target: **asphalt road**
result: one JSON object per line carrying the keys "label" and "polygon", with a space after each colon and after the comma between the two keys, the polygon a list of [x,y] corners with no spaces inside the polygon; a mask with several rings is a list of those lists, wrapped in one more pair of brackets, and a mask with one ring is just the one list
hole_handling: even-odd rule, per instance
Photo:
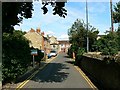
{"label": "asphalt road", "polygon": [[66,57],[68,56],[64,53],[60,53],[53,61],[48,64],[45,68],[41,70],[30,80],[28,80],[30,81],[21,88],[91,88],[91,90],[93,90],[89,84],[83,77],[79,72],[74,66],[74,65],[69,62],[73,61],[69,58]]}

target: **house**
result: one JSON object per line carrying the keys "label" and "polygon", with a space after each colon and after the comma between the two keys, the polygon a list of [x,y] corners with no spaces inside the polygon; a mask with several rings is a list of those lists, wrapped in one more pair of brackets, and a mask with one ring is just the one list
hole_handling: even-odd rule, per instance
{"label": "house", "polygon": [[69,48],[71,44],[70,45],[69,40],[60,40],[58,41],[59,43],[60,50],[59,48],[60,52],[66,52],[67,53],[68,52],[68,48]]}
{"label": "house", "polygon": [[30,42],[30,47],[39,48],[37,49],[45,51],[45,53],[49,53],[51,49],[49,37],[47,37],[49,36],[45,37],[44,32],[41,32],[40,28],[39,28],[35,30],[31,28],[31,30],[27,32],[24,36],[29,40],[30,40],[31,44]]}
{"label": "house", "polygon": [[43,49],[42,42],[43,44],[43,37],[40,31],[42,31],[40,29],[36,29],[36,32],[32,27],[31,30],[27,32],[24,36],[30,41],[30,47],[38,48],[39,50]]}
{"label": "house", "polygon": [[58,42],[56,37],[52,36],[50,37],[49,38],[50,42],[51,50],[54,50],[58,52],[59,48],[59,42]]}
{"label": "house", "polygon": [[43,37],[44,41],[44,50],[47,54],[50,53],[51,49],[49,37],[47,36],[46,38],[45,36]]}

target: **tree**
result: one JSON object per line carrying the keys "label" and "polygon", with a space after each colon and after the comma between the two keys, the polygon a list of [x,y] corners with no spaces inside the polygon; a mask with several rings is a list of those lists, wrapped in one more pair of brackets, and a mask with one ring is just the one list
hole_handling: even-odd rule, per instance
{"label": "tree", "polygon": [[95,28],[93,26],[89,25],[89,27],[90,27],[88,32],[89,42],[89,51],[94,51],[94,48],[93,50],[92,46],[94,43],[95,42],[96,42],[98,34],[99,34],[99,31]]}
{"label": "tree", "polygon": [[14,27],[13,29],[14,25],[18,25],[18,23],[22,22],[23,18],[31,18],[32,16],[33,6],[32,2],[3,2],[2,5],[2,29],[4,34],[4,32],[11,33],[12,33],[14,29]]}
{"label": "tree", "polygon": [[117,37],[119,47],[118,48],[119,52],[120,50],[120,24],[117,31],[118,39]]}
{"label": "tree", "polygon": [[103,55],[114,55],[118,53],[118,46],[119,48],[118,41],[118,36],[116,32],[108,32],[110,33],[102,37],[95,42],[93,46],[95,46],[93,47],[97,49],[95,50],[102,52]]}
{"label": "tree", "polygon": [[[77,53],[78,48],[84,48],[86,51],[86,45],[87,47],[86,43],[87,33],[86,26],[83,20],[77,19],[73,24],[71,28],[70,28],[68,32],[69,38],[70,43],[75,47],[77,47],[74,51]],[[89,26],[88,30],[89,28],[88,32],[89,42],[90,51],[92,51],[92,45],[95,41],[97,37],[98,32],[99,33],[97,29],[90,25]]]}
{"label": "tree", "polygon": [[116,2],[116,6],[114,6],[113,16],[114,22],[115,23],[120,23],[120,0],[117,4]]}
{"label": "tree", "polygon": [[[27,19],[32,17],[33,5],[32,1],[30,2],[3,2],[2,5],[2,29],[4,34],[4,32],[11,33],[12,33],[14,29],[14,26],[17,25],[22,22],[23,18],[26,18]],[[48,10],[46,6],[51,4],[52,8],[53,6],[53,12],[54,10],[53,15],[54,15],[58,14],[59,16],[64,17],[65,17],[66,14],[67,16],[67,10],[64,9],[65,3],[66,2],[60,2],[57,0],[52,0],[52,2],[45,2],[45,0],[44,0],[42,4],[43,4],[43,8],[42,6],[41,10],[42,8],[44,13],[42,14],[46,14]]]}
{"label": "tree", "polygon": [[64,19],[67,14],[66,12],[68,11],[64,8],[65,6],[65,2],[67,2],[67,0],[65,0],[61,2],[61,0],[55,0],[57,1],[53,0],[55,2],[50,2],[52,1],[48,2],[43,0],[42,2],[43,6],[41,9],[43,9],[43,14],[46,14],[48,11],[47,7],[45,6],[49,5],[53,7],[54,7],[53,10],[53,15],[54,15],[58,14],[60,17],[64,17]]}

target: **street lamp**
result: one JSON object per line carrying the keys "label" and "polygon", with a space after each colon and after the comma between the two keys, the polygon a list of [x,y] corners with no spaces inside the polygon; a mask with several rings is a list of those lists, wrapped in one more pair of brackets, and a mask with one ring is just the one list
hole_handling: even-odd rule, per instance
{"label": "street lamp", "polygon": [[87,53],[89,50],[89,44],[88,31],[88,11],[87,0],[86,1],[86,20],[87,28],[86,26],[87,32]]}
{"label": "street lamp", "polygon": [[112,4],[112,0],[110,0],[110,5],[111,17],[111,31],[113,32],[114,27],[113,26],[113,17]]}

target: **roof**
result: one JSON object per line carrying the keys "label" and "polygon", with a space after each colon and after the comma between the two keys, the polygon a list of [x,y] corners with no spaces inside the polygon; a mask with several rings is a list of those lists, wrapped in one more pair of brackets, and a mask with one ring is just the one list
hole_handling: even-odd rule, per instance
{"label": "roof", "polygon": [[69,43],[69,40],[59,40],[59,42],[58,40],[59,44],[64,43]]}
{"label": "roof", "polygon": [[52,43],[49,45],[58,45],[58,43]]}

